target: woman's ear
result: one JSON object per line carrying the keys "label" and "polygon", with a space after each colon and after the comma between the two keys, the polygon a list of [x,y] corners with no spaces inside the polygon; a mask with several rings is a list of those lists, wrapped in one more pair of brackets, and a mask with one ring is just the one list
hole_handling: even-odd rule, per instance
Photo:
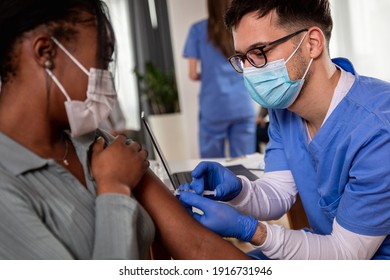
{"label": "woman's ear", "polygon": [[325,47],[326,43],[324,34],[320,28],[316,27],[313,27],[309,29],[308,34],[309,43],[310,51],[310,57],[314,59],[318,58],[326,49]]}
{"label": "woman's ear", "polygon": [[33,48],[34,56],[38,64],[45,68],[52,69],[54,68],[54,59],[56,52],[56,47],[50,36],[47,34],[43,34],[45,35],[37,35],[33,41]]}

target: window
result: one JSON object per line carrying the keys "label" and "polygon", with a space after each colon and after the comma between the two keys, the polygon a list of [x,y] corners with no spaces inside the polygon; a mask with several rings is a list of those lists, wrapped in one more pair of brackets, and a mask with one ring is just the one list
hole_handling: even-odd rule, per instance
{"label": "window", "polygon": [[389,37],[390,22],[388,19],[388,12],[390,9],[390,0],[330,0],[334,24],[334,28],[330,46],[331,57],[337,57],[341,56],[350,59],[354,65],[356,70],[359,74],[371,76],[390,81],[390,73],[387,68],[390,61],[390,52],[387,51],[390,44],[390,35]]}
{"label": "window", "polygon": [[133,51],[132,37],[130,25],[129,14],[128,0],[104,0],[109,8],[111,19],[115,33],[117,42],[117,67],[115,75],[115,81],[117,89],[119,101],[126,120],[126,127],[135,130],[140,130],[139,115],[139,107],[137,83],[135,75],[133,71],[135,66]]}

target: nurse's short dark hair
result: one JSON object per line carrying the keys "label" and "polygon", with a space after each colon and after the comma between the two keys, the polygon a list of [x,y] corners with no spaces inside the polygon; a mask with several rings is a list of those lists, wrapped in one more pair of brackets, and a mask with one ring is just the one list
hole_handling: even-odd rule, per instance
{"label": "nurse's short dark hair", "polygon": [[[105,3],[101,0],[0,0],[0,34],[1,38],[0,47],[0,76],[3,81],[9,76],[14,74],[15,68],[14,64],[18,54],[14,51],[15,45],[24,34],[41,26],[46,26],[53,36],[58,39],[63,38],[70,40],[75,34],[74,26],[82,22],[85,17],[85,13],[92,15],[96,24],[98,31],[98,56],[102,56],[106,56],[104,49],[107,45],[107,40],[115,41],[112,27],[110,23],[107,7]],[[101,57],[97,59],[106,59]]]}
{"label": "nurse's short dark hair", "polygon": [[330,39],[333,25],[331,14],[329,0],[233,0],[231,6],[227,11],[225,15],[225,24],[229,30],[232,30],[246,14],[253,12],[257,12],[259,18],[264,17],[274,10],[275,10],[279,18],[278,25],[292,32],[305,28],[309,28],[313,26],[319,27],[323,32],[328,43]]}

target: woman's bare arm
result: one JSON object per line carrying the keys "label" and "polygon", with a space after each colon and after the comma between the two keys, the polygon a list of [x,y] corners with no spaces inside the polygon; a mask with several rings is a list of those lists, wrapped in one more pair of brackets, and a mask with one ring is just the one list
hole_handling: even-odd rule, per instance
{"label": "woman's bare arm", "polygon": [[198,60],[194,58],[190,58],[188,59],[189,73],[189,78],[194,81],[196,81],[200,80],[201,76],[201,75],[198,70]]}
{"label": "woman's bare arm", "polygon": [[133,192],[137,199],[149,213],[155,224],[157,231],[157,238],[170,254],[173,259],[189,259],[193,260],[200,259],[250,259],[247,255],[230,243],[211,231],[205,228],[190,215],[155,174],[149,169],[138,186]]}

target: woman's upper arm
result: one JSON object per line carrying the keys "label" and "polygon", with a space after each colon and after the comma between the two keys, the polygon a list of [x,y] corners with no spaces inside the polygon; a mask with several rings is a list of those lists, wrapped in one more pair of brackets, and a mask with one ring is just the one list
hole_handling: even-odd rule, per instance
{"label": "woman's upper arm", "polygon": [[164,247],[174,259],[250,259],[247,255],[230,243],[223,239],[218,235],[204,227],[193,218],[160,180],[150,170],[144,177],[139,186],[135,189],[134,193],[137,199],[149,213],[155,224],[157,231],[158,240],[162,243]]}

